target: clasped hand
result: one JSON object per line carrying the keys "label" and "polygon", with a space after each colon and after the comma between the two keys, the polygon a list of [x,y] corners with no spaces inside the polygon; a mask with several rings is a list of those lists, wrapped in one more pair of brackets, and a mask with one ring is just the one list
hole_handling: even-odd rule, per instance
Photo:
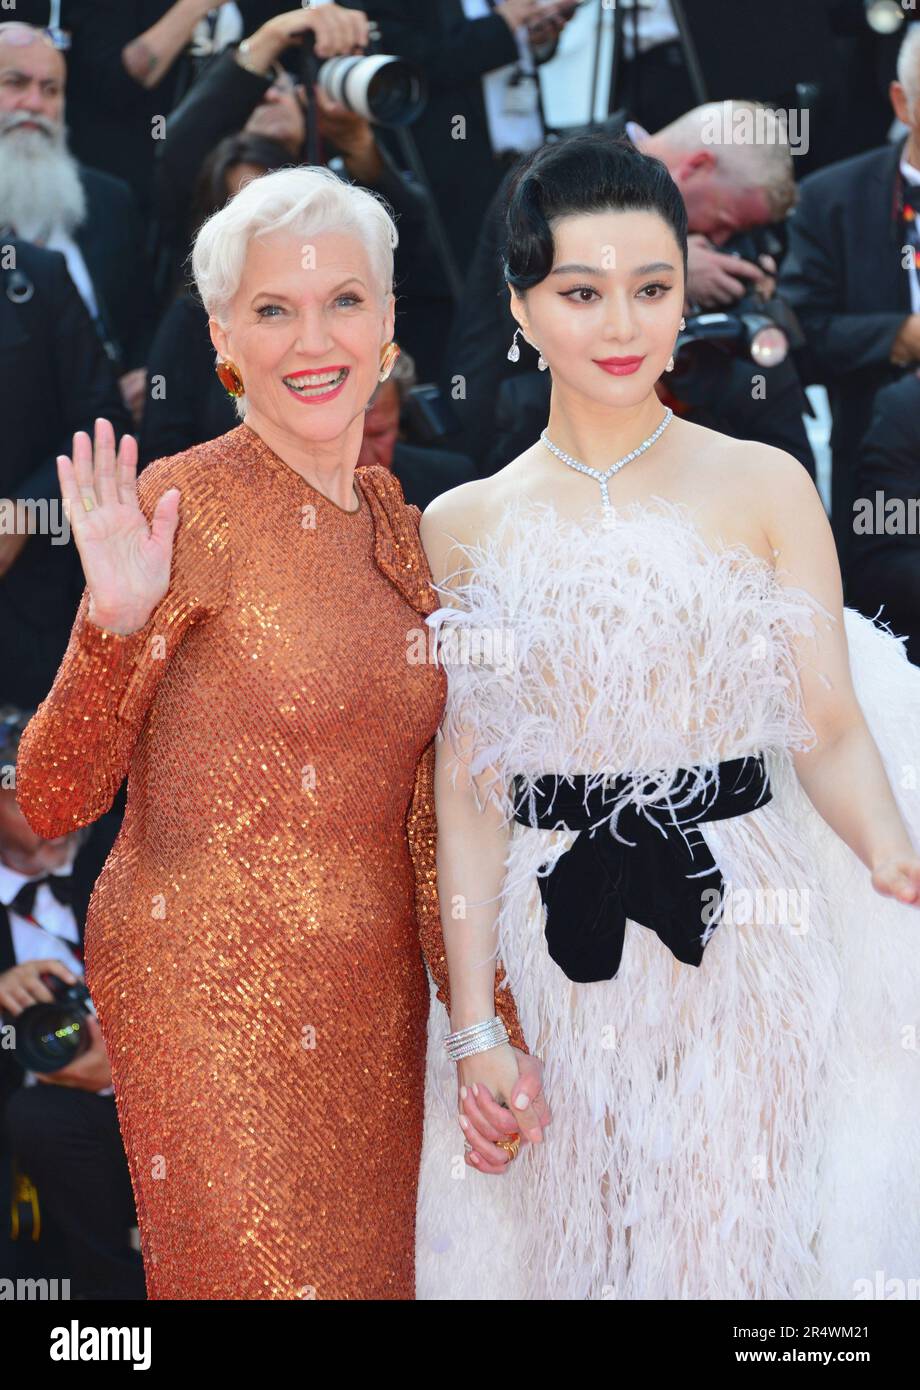
{"label": "clasped hand", "polygon": [[551,1113],[542,1090],[543,1067],[541,1060],[506,1043],[469,1056],[458,1063],[458,1074],[460,1125],[470,1147],[465,1154],[465,1163],[481,1172],[496,1174],[505,1172],[511,1161],[509,1153],[497,1145],[497,1140],[519,1134],[523,1142],[543,1143],[543,1129],[551,1120]]}

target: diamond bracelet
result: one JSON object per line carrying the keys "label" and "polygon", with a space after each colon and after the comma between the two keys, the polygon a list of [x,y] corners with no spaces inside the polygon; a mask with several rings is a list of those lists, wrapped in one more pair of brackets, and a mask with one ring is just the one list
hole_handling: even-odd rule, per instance
{"label": "diamond bracelet", "polygon": [[481,1051],[488,1050],[509,1041],[509,1036],[501,1018],[497,1015],[492,1018],[469,1026],[446,1036],[444,1045],[451,1060],[457,1061]]}

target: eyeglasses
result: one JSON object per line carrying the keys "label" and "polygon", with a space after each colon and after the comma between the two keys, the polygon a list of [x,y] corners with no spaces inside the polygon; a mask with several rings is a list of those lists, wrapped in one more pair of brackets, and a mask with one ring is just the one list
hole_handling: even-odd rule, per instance
{"label": "eyeglasses", "polygon": [[71,34],[55,25],[47,26],[29,26],[20,21],[9,21],[0,24],[0,35],[5,43],[11,46],[26,46],[33,42],[35,33],[38,33],[49,39],[55,48],[62,52],[68,51],[71,47]]}
{"label": "eyeglasses", "polygon": [[71,38],[69,33],[61,28],[61,0],[50,0],[49,25],[42,31],[60,51],[67,51],[71,46]]}
{"label": "eyeglasses", "polygon": [[68,51],[71,47],[71,36],[69,32],[56,27],[46,27],[40,31],[45,34],[59,51]]}

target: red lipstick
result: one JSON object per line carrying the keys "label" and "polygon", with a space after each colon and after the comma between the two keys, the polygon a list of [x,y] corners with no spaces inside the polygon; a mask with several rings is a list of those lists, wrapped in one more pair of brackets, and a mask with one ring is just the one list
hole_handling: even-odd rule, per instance
{"label": "red lipstick", "polygon": [[[288,381],[283,381],[285,388],[292,397],[305,404],[325,403],[333,399],[344,390],[351,370],[343,363],[342,365],[302,371],[287,374]],[[318,383],[316,389],[312,389],[308,382],[301,388],[288,383],[319,375],[326,376],[333,373],[341,373],[341,379],[337,381],[333,379],[323,390]],[[304,390],[308,390],[310,394],[304,394]]]}
{"label": "red lipstick", "polygon": [[635,356],[613,357],[606,359],[593,359],[601,368],[611,374],[618,375],[628,375],[634,373],[645,359],[644,355]]}
{"label": "red lipstick", "polygon": [[346,369],[346,364],[330,364],[329,366],[313,369],[309,369],[294,373],[287,373],[284,375],[293,380],[306,376],[321,375],[333,372],[339,372]]}

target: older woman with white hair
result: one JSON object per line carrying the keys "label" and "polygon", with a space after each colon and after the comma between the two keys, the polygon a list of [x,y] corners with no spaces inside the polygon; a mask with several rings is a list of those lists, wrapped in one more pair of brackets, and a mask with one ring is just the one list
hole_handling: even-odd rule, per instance
{"label": "older woman with white hair", "polygon": [[[105,1038],[136,1202],[149,1298],[413,1298],[416,1212],[430,967],[442,1002],[450,1008],[435,879],[432,759],[444,699],[443,670],[411,655],[434,603],[415,510],[406,506],[397,480],[379,465],[356,470],[367,401],[394,363],[393,222],[382,200],[320,168],[287,168],[252,181],[200,228],[191,260],[225,383],[235,396],[242,423],[222,437],[149,465],[136,485],[136,442],[101,420],[57,466],[87,584],[61,670],[21,741],[17,795],[30,824],[45,837],[61,836],[104,813],[128,771],[128,813],[91,900],[86,929],[86,975]],[[524,1095],[538,1098],[540,1065],[528,1054],[499,963],[489,1044],[514,1049]],[[531,1106],[505,1120],[507,1135],[541,1136]],[[450,1018],[457,1031],[481,1020]]]}

